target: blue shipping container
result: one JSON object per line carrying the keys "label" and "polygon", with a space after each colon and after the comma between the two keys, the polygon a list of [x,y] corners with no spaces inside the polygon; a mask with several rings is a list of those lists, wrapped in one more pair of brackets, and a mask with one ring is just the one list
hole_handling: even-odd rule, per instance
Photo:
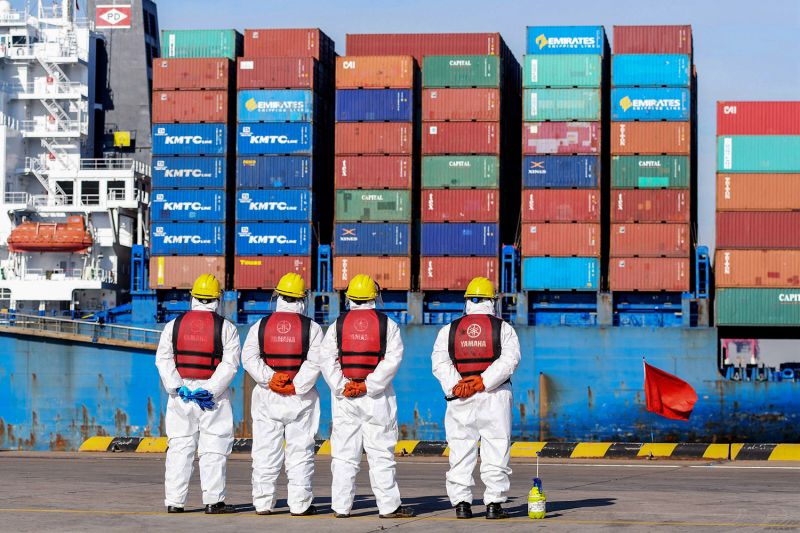
{"label": "blue shipping container", "polygon": [[575,257],[531,257],[522,259],[522,290],[597,290],[600,267],[599,260],[595,258]]}
{"label": "blue shipping container", "polygon": [[224,222],[226,213],[225,206],[225,191],[209,189],[156,189],[152,191],[151,206],[151,218],[153,222],[183,221]]}
{"label": "blue shipping container", "polygon": [[238,90],[237,107],[237,120],[242,123],[253,122],[309,122],[314,120],[314,94],[311,90],[288,89],[284,90]]}
{"label": "blue shipping container", "polygon": [[152,157],[152,188],[213,188],[224,189],[226,185],[226,159],[222,157]]}
{"label": "blue shipping container", "polygon": [[617,86],[667,86],[688,87],[690,83],[690,77],[691,63],[688,55],[672,54],[624,54],[612,56],[612,85]]}
{"label": "blue shipping container", "polygon": [[311,221],[311,195],[309,190],[297,190],[275,189],[271,190],[241,189],[236,192],[236,221]]}
{"label": "blue shipping container", "polygon": [[191,124],[153,124],[152,155],[224,155],[227,151],[227,144],[226,125],[219,123],[195,123]]}
{"label": "blue shipping container", "polygon": [[342,89],[336,91],[336,121],[346,122],[365,121],[372,121],[413,122],[413,101],[411,89]]}
{"label": "blue shipping container", "polygon": [[150,252],[152,256],[163,255],[193,256],[200,255],[207,255],[212,256],[225,255],[225,227],[223,223],[169,222],[151,224],[151,248]]}
{"label": "blue shipping container", "polygon": [[238,188],[312,188],[312,158],[308,156],[256,156],[254,157],[241,157],[237,159],[236,182]]}
{"label": "blue shipping container", "polygon": [[335,225],[333,246],[335,254],[350,256],[409,256],[411,252],[409,239],[410,231],[410,224],[404,223],[341,223]]}
{"label": "blue shipping container", "polygon": [[270,256],[299,255],[309,255],[311,251],[311,224],[303,223],[267,222],[269,223],[237,223],[235,237],[236,255],[255,256],[259,255]]}
{"label": "blue shipping container", "polygon": [[421,256],[478,256],[493,257],[498,255],[499,249],[499,229],[498,224],[476,223],[423,223],[421,234]]}
{"label": "blue shipping container", "polygon": [[690,117],[690,93],[688,89],[682,88],[614,88],[611,95],[612,103],[612,121],[630,121],[634,120],[647,121],[687,121]]}
{"label": "blue shipping container", "polygon": [[585,155],[550,155],[546,156],[525,156],[523,163],[523,187],[528,188],[597,188],[599,184],[600,160],[599,156]]}
{"label": "blue shipping container", "polygon": [[527,54],[586,54],[603,55],[605,46],[605,33],[602,26],[527,26]]}
{"label": "blue shipping container", "polygon": [[313,145],[312,134],[312,122],[295,122],[285,123],[262,123],[242,124],[238,125],[237,134],[237,151],[239,155],[302,154],[311,154]]}

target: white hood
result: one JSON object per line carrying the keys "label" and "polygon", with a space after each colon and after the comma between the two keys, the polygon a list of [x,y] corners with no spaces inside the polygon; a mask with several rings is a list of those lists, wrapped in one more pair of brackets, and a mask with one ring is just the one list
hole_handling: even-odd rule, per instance
{"label": "white hood", "polygon": [[465,313],[467,315],[480,314],[495,315],[495,306],[494,301],[490,300],[482,300],[476,304],[470,300],[466,300]]}
{"label": "white hood", "polygon": [[214,300],[209,303],[205,304],[193,297],[191,301],[191,310],[207,311],[216,312],[218,308],[219,304],[219,300]]}
{"label": "white hood", "polygon": [[301,299],[291,302],[286,301],[282,296],[278,296],[276,305],[275,310],[277,312],[286,312],[299,314],[304,315],[305,313],[305,301]]}
{"label": "white hood", "polygon": [[376,304],[375,300],[371,300],[364,302],[359,302],[347,299],[349,310],[359,310],[374,309],[376,308]]}

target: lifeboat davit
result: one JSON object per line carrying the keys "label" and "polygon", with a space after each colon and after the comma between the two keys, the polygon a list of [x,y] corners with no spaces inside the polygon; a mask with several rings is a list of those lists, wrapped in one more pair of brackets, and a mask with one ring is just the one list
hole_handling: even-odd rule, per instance
{"label": "lifeboat davit", "polygon": [[13,229],[7,241],[10,252],[85,252],[93,243],[93,239],[87,228],[84,216],[70,216],[65,223],[24,222]]}

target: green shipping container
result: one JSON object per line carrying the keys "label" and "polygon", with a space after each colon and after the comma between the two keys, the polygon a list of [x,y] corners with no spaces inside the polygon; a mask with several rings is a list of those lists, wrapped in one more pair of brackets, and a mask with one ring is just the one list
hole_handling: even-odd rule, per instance
{"label": "green shipping container", "polygon": [[453,155],[451,156],[423,156],[422,161],[421,181],[423,188],[486,188],[491,189],[499,187],[499,158],[495,156],[465,156]]}
{"label": "green shipping container", "polygon": [[602,68],[602,57],[598,55],[525,55],[523,63],[523,88],[568,87],[594,87],[599,88],[601,84]]}
{"label": "green shipping container", "polygon": [[411,212],[410,191],[404,190],[336,190],[335,216],[336,221],[347,222],[361,221],[366,222],[411,222]]}
{"label": "green shipping container", "polygon": [[759,136],[750,135],[746,136],[718,136],[717,157],[717,169],[721,172],[765,173],[789,173],[800,172],[800,135],[767,135]]}
{"label": "green shipping container", "polygon": [[524,121],[601,121],[600,89],[572,89],[525,89],[523,93]]}
{"label": "green shipping container", "polygon": [[489,87],[493,88],[500,87],[500,58],[496,56],[486,56],[461,55],[457,56],[424,56],[422,71],[423,79],[423,87],[428,88],[457,87]]}
{"label": "green shipping container", "polygon": [[616,188],[689,188],[690,168],[688,156],[612,156],[611,164],[612,178],[611,187]]}
{"label": "green shipping container", "polygon": [[233,60],[242,55],[243,45],[243,36],[235,30],[161,30],[161,58],[216,58],[225,57]]}
{"label": "green shipping container", "polygon": [[722,326],[736,325],[749,326],[800,326],[800,289],[796,288],[783,289],[761,288],[736,288],[716,289],[716,324]]}

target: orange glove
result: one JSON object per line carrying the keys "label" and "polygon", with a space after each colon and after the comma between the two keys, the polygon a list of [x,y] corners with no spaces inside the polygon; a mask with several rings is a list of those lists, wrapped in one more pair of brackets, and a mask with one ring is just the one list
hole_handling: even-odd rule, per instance
{"label": "orange glove", "polygon": [[474,390],[466,384],[460,382],[453,387],[453,395],[458,398],[468,398],[474,394]]}
{"label": "orange glove", "polygon": [[273,386],[282,387],[289,383],[290,380],[289,375],[281,372],[275,372],[272,377],[269,384],[271,389]]}
{"label": "orange glove", "polygon": [[366,394],[367,390],[365,382],[349,381],[346,385],[343,393],[345,397],[354,398],[362,396]]}
{"label": "orange glove", "polygon": [[471,376],[464,378],[459,382],[469,386],[476,392],[480,392],[485,391],[485,386],[484,386],[482,377],[478,375],[479,376]]}
{"label": "orange glove", "polygon": [[290,396],[296,394],[295,388],[292,383],[288,383],[282,386],[275,385],[270,381],[270,389],[275,392],[279,394]]}

